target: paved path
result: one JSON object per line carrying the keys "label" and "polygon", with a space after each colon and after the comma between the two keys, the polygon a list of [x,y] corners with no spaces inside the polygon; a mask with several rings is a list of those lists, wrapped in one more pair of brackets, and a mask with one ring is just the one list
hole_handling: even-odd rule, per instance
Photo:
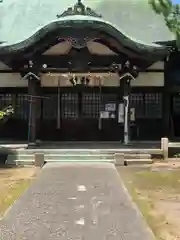
{"label": "paved path", "polygon": [[58,164],[48,163],[42,170],[42,172],[37,179],[24,195],[16,202],[0,223],[0,239],[3,240],[91,240],[149,240],[154,239],[152,234],[148,229],[141,216],[133,204],[124,188],[116,170],[112,164]]}

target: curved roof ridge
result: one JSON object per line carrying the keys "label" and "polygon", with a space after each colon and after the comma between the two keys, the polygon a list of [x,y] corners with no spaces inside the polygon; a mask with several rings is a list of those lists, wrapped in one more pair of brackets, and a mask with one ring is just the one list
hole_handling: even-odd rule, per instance
{"label": "curved roof ridge", "polygon": [[78,15],[75,15],[71,16],[67,16],[56,19],[53,20],[49,22],[49,23],[42,26],[39,26],[33,33],[29,34],[29,36],[25,38],[21,41],[14,42],[13,44],[9,43],[8,45],[7,42],[3,42],[1,45],[1,47],[15,45],[20,43],[24,41],[24,40],[28,40],[30,38],[42,29],[46,27],[52,23],[56,23],[64,21],[76,21],[74,20],[81,21],[81,20],[88,21],[95,21],[100,23],[104,23],[115,28],[115,29],[119,31],[119,33],[123,35],[125,37],[134,42],[138,43],[142,45],[151,47],[152,46],[156,47],[163,48],[163,46],[152,42],[152,44],[144,42],[138,39],[138,40],[130,36],[123,31],[118,28],[119,27],[115,25],[108,21],[103,19],[104,18],[99,18],[91,16]]}
{"label": "curved roof ridge", "polygon": [[[102,15],[103,19],[109,22],[127,36],[132,39],[142,43],[151,44],[158,41],[163,41],[173,40],[174,37],[165,24],[163,18],[155,14],[148,3],[148,0],[97,0],[99,1],[91,0],[82,0],[83,4],[87,7],[89,7],[98,14]],[[69,8],[67,7],[73,7],[77,2],[77,0],[55,0],[51,1],[47,0],[33,0],[29,1],[19,0],[5,0],[0,6],[1,19],[0,24],[0,31],[1,41],[5,41],[9,44],[19,42],[30,36],[36,31],[54,20],[57,14],[61,14]]]}

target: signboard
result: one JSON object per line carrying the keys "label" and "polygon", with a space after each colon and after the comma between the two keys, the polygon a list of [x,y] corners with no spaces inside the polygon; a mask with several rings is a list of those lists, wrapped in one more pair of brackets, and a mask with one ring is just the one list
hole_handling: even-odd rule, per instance
{"label": "signboard", "polygon": [[116,115],[114,113],[110,113],[109,116],[111,119],[115,119]]}
{"label": "signboard", "polygon": [[135,108],[131,108],[130,111],[130,119],[131,121],[135,121]]}
{"label": "signboard", "polygon": [[105,104],[105,111],[112,112],[112,111],[116,111],[116,104],[114,103],[107,103],[109,104]]}
{"label": "signboard", "polygon": [[[118,113],[118,123],[124,123],[124,104],[119,104]],[[133,121],[131,122],[135,121],[135,108],[131,108],[130,111],[130,121]]]}
{"label": "signboard", "polygon": [[122,102],[120,105],[119,103],[118,110],[118,123],[124,123],[124,105]]}
{"label": "signboard", "polygon": [[109,112],[105,111],[101,111],[100,114],[100,118],[103,119],[109,119]]}

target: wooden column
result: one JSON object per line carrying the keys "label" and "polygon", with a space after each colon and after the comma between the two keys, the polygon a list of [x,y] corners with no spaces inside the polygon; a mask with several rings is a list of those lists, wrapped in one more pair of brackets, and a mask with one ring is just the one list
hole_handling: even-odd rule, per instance
{"label": "wooden column", "polygon": [[61,127],[61,119],[62,121],[61,116],[61,111],[62,113],[61,108],[61,91],[60,86],[61,88],[60,83],[60,78],[58,78],[57,94],[57,99],[58,103],[57,104],[57,129],[59,129],[60,131]]}
{"label": "wooden column", "polygon": [[[129,77],[125,77],[120,80],[120,81],[119,93],[118,106],[118,123],[123,124],[123,136],[121,140],[122,140],[124,144],[128,144],[130,140],[130,81]],[[119,116],[120,113],[119,112],[121,110],[122,112],[122,108],[120,109],[120,104],[121,105],[123,105],[123,113],[122,117]],[[120,120],[121,119],[121,122]]]}
{"label": "wooden column", "polygon": [[170,137],[172,133],[171,132],[171,125],[170,116],[171,118],[170,111],[170,94],[167,88],[165,87],[164,86],[163,95],[163,103],[162,112],[163,110],[162,114],[163,128],[163,136],[161,137]]}
{"label": "wooden column", "polygon": [[29,115],[28,132],[28,143],[31,145],[35,145],[36,139],[36,97],[35,97],[37,94],[37,82],[36,84],[37,78],[36,80],[33,76],[29,76],[28,79],[28,94],[30,95],[29,100]]}
{"label": "wooden column", "polygon": [[122,125],[124,125],[124,106],[123,93],[124,95],[123,86],[123,79],[122,79],[120,80],[119,81],[118,93],[117,106],[117,121],[119,125],[119,140],[123,142],[124,141],[123,130]]}
{"label": "wooden column", "polygon": [[171,115],[170,110],[170,101],[171,101],[169,88],[170,88],[169,84],[168,83],[168,63],[166,60],[164,63],[164,81],[163,98],[162,116],[163,134],[162,138],[163,137],[170,137],[171,135],[171,126],[170,119]]}
{"label": "wooden column", "polygon": [[126,77],[122,79],[123,88],[123,92],[124,108],[124,137],[123,141],[124,139],[124,144],[129,144],[130,140],[130,81],[129,77]]}
{"label": "wooden column", "polygon": [[[40,118],[39,125],[40,123],[39,128],[39,138],[42,142],[43,138],[42,140],[43,133],[42,135],[44,128],[44,118],[43,114],[44,104],[45,106],[44,98],[41,98],[40,101],[40,107],[41,111],[40,114]],[[45,96],[44,95],[43,88],[41,88],[41,97]]]}
{"label": "wooden column", "polygon": [[42,98],[41,85],[40,81],[37,81],[36,79],[36,90],[37,98],[34,99],[36,104],[36,114],[37,112],[36,117],[37,115],[36,120],[36,137],[39,141],[40,139],[41,123],[42,119],[42,106],[43,98],[42,100],[41,96]]}

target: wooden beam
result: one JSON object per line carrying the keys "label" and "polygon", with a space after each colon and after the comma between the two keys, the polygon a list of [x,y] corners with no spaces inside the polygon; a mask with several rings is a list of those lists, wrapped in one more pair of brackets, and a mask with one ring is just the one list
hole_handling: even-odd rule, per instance
{"label": "wooden beam", "polygon": [[45,63],[49,68],[60,68],[58,67],[64,68],[68,68],[72,66],[77,64],[77,62],[82,63],[81,65],[87,64],[89,68],[90,67],[100,67],[111,66],[113,62],[114,63],[119,64],[124,64],[127,60],[131,62],[132,64],[137,66],[137,67],[145,69],[149,67],[149,66],[153,64],[153,61],[145,59],[141,59],[134,57],[130,57],[123,55],[125,54],[113,55],[100,55],[92,54],[87,51],[82,51],[78,52],[77,50],[72,50],[69,54],[65,55],[48,55],[32,56],[32,58],[26,58],[28,59],[20,58],[19,60],[15,60],[10,64],[12,64],[12,68],[24,68],[25,65],[28,65],[29,60],[32,60],[37,67],[37,68],[41,68]]}
{"label": "wooden beam", "polygon": [[[70,73],[68,72],[77,73],[84,73],[84,71],[82,70],[76,69],[72,69],[72,71],[71,71],[67,68],[41,68],[37,69],[36,68],[36,72],[38,70],[38,73]],[[32,69],[26,68],[18,68],[16,69],[0,69],[0,73],[27,73],[32,71]],[[90,72],[95,73],[110,72],[110,67],[94,67],[89,69],[89,74]],[[154,73],[164,73],[164,70],[162,69],[138,69],[139,72],[143,73],[147,72]]]}

